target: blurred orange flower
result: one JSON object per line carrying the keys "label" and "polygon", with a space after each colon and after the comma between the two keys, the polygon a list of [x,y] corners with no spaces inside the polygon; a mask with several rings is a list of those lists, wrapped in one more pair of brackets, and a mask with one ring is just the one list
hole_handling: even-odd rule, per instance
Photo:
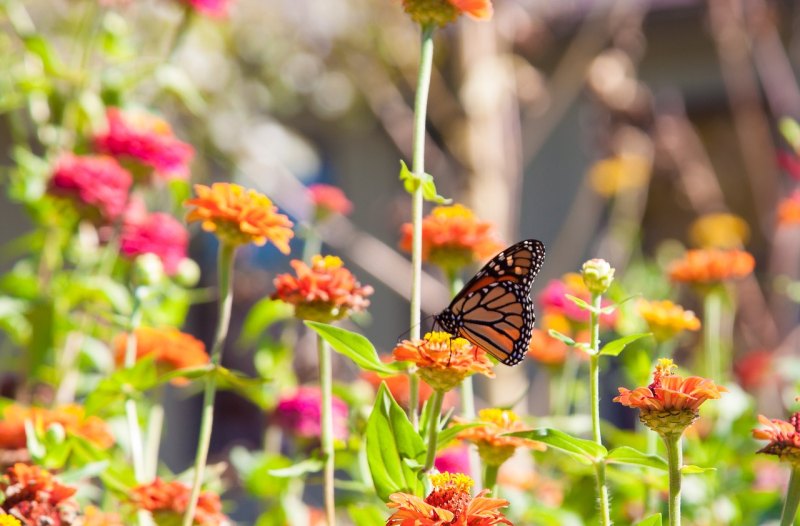
{"label": "blurred orange flower", "polygon": [[271,297],[294,305],[296,318],[325,322],[337,320],[349,316],[351,312],[362,312],[369,304],[367,297],[373,293],[372,286],[362,286],[345,266],[339,257],[315,255],[310,266],[299,260],[294,260],[290,263],[297,275],[283,274],[276,276],[273,282],[276,290]]}
{"label": "blurred orange flower", "polygon": [[490,20],[493,14],[492,0],[403,0],[404,9],[415,22],[423,26],[434,25],[443,26],[454,21],[462,14],[466,14],[477,20]]}
{"label": "blurred orange flower", "polygon": [[640,300],[637,304],[637,310],[647,323],[655,338],[660,341],[667,341],[683,331],[698,331],[701,326],[700,320],[695,315],[693,311],[685,310],[679,305],[667,300],[661,301],[654,301]]}
{"label": "blurred orange flower", "polygon": [[84,515],[83,526],[124,526],[118,514],[114,513],[105,513],[95,506],[89,505],[84,508]]}
{"label": "blurred orange flower", "polygon": [[72,526],[82,524],[79,512],[79,505],[72,497],[77,489],[62,484],[55,479],[52,473],[36,466],[18,463],[7,469],[4,476],[0,477],[0,510],[21,520],[25,526],[46,525]]}
{"label": "blurred orange flower", "polygon": [[[476,422],[481,425],[465,429],[457,434],[457,438],[471,442],[477,445],[480,457],[486,465],[497,466],[502,464],[512,456],[517,447],[522,447],[542,451],[546,449],[546,445],[538,441],[517,437],[504,436],[502,435],[519,431],[526,431],[531,428],[525,425],[513,411],[493,408],[480,410]],[[464,420],[456,417],[453,422],[460,423],[468,423]]]}
{"label": "blurred orange flower", "polygon": [[790,196],[781,200],[778,206],[777,218],[778,226],[792,226],[800,224],[800,190],[795,190]]}
{"label": "blurred orange flower", "polygon": [[669,269],[669,276],[671,280],[678,282],[685,282],[699,284],[710,284],[728,280],[741,278],[748,275],[754,270],[755,260],[752,255],[745,251],[738,250],[698,249],[687,251],[683,258],[673,262]]}
{"label": "blurred orange flower", "polygon": [[610,197],[624,192],[641,188],[648,182],[651,168],[649,160],[643,156],[627,154],[629,155],[621,155],[597,161],[591,168],[589,172],[589,179],[594,190],[599,194],[605,197]]}
{"label": "blurred orange flower", "polygon": [[487,357],[485,351],[473,345],[463,338],[454,338],[446,332],[432,332],[426,334],[424,339],[412,341],[404,339],[393,351],[393,357],[398,361],[411,361],[418,367],[421,378],[435,390],[446,392],[451,390],[457,386],[467,377],[479,372],[490,378],[495,376],[492,367],[492,363]]}
{"label": "blurred orange flower", "polygon": [[[477,262],[481,262],[493,256],[503,248],[492,224],[478,219],[472,210],[460,204],[435,207],[430,214],[423,219],[422,230],[422,254],[423,260],[441,267],[446,271],[453,272],[467,265]],[[412,225],[407,223],[402,226],[402,234],[399,248],[411,252]]]}
{"label": "blurred orange flower", "polygon": [[[130,497],[131,501],[138,509],[150,511],[158,523],[180,519],[187,508],[191,490],[190,486],[178,481],[166,482],[159,477],[151,482],[134,487],[131,491]],[[222,513],[222,508],[219,496],[215,493],[208,491],[203,491],[199,498],[194,520],[194,524],[201,526],[232,526],[232,521]]]}
{"label": "blurred orange flower", "polygon": [[351,201],[349,200],[341,189],[335,186],[320,183],[309,185],[307,189],[310,198],[315,207],[315,212],[316,220],[323,220],[332,213],[346,215],[351,213],[353,206]]}
{"label": "blurred orange flower", "polygon": [[203,230],[216,233],[221,241],[234,245],[246,244],[251,242],[258,246],[263,246],[268,241],[272,242],[283,254],[290,253],[289,240],[295,235],[291,228],[293,224],[288,217],[277,212],[277,208],[268,197],[253,190],[247,190],[239,185],[228,183],[214,183],[211,187],[198,184],[194,186],[197,197],[187,200],[186,205],[196,207],[187,214],[187,222],[201,221]]}
{"label": "blurred orange flower", "polygon": [[800,466],[800,413],[795,412],[790,418],[789,422],[778,419],[768,419],[762,415],[757,416],[760,423],[766,427],[752,430],[753,438],[770,441],[767,445],[757,452],[762,453],[769,454],[778,456],[781,460],[789,462],[796,466]]}
{"label": "blurred orange flower", "polygon": [[[136,340],[136,359],[152,356],[156,364],[165,372],[198,367],[208,364],[210,360],[203,342],[188,334],[171,327],[161,328],[141,327],[135,330]],[[117,336],[115,340],[115,350],[116,362],[119,367],[124,364],[128,335],[123,333]],[[176,378],[171,381],[175,385],[185,385],[189,382],[184,378]]]}
{"label": "blurred orange flower", "polygon": [[489,491],[485,489],[473,498],[470,493],[470,488],[474,483],[471,478],[463,474],[442,473],[429,476],[434,490],[424,499],[405,493],[395,493],[390,496],[389,508],[395,510],[386,522],[386,526],[489,526],[501,524],[513,525],[501,512],[500,508],[508,507],[508,501],[501,499],[492,499],[485,496]]}
{"label": "blurred orange flower", "polygon": [[702,216],[693,222],[689,229],[689,238],[695,246],[707,249],[734,249],[742,247],[748,240],[750,236],[750,229],[746,221],[737,215],[726,213],[716,213]]}
{"label": "blurred orange flower", "polygon": [[734,372],[742,388],[748,391],[752,391],[764,385],[766,381],[774,378],[775,371],[774,366],[774,353],[763,349],[749,352],[737,359],[734,365]]}
{"label": "blurred orange flower", "polygon": [[95,416],[86,416],[84,408],[76,404],[65,405],[52,409],[36,407],[28,407],[16,404],[12,404],[5,407],[2,412],[3,417],[0,421],[0,449],[21,449],[26,447],[26,440],[25,421],[29,420],[38,428],[45,430],[54,423],[62,426],[67,434],[83,438],[95,445],[104,449],[114,445],[114,438],[106,422]]}

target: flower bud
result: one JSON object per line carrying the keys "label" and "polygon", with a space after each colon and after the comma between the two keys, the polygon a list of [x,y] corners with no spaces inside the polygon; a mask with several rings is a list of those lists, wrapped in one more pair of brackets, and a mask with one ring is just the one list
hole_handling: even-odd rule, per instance
{"label": "flower bud", "polygon": [[156,255],[152,253],[147,253],[137,257],[134,261],[132,282],[137,286],[144,286],[157,284],[164,279],[165,275],[164,267],[160,258]]}
{"label": "flower bud", "polygon": [[584,263],[582,267],[582,276],[584,283],[591,293],[597,295],[605,293],[610,286],[614,278],[615,269],[606,261],[602,259],[595,258]]}
{"label": "flower bud", "polygon": [[59,444],[63,442],[66,437],[66,433],[64,428],[61,423],[56,422],[49,425],[46,431],[45,436],[48,443],[55,444]]}
{"label": "flower bud", "polygon": [[199,282],[201,273],[199,265],[192,258],[183,258],[179,263],[174,277],[176,282],[180,285],[187,288],[194,287]]}

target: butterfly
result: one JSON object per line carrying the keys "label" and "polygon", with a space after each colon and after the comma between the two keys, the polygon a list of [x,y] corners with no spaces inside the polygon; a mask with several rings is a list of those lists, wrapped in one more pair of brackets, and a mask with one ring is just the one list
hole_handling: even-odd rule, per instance
{"label": "butterfly", "polygon": [[513,366],[520,362],[527,352],[535,319],[533,303],[529,296],[534,279],[541,267],[545,256],[545,247],[541,241],[531,239],[521,241],[505,249],[491,259],[463,288],[455,297],[447,308],[434,316],[434,328],[438,325],[453,336],[460,336],[487,352],[506,365]]}

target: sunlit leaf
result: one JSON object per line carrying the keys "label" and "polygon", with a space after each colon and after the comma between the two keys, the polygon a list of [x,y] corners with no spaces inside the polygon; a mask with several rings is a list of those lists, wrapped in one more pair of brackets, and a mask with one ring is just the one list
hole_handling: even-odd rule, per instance
{"label": "sunlit leaf", "polygon": [[504,435],[525,438],[538,441],[546,444],[550,447],[557,449],[567,454],[582,463],[587,465],[601,461],[607,456],[608,452],[604,446],[593,441],[574,437],[558,430],[550,428],[541,428],[536,430],[516,432]]}
{"label": "sunlit leaf", "polygon": [[390,364],[386,364],[381,361],[374,347],[367,338],[359,334],[327,324],[310,321],[304,323],[328,342],[335,351],[352,359],[361,369],[375,372],[385,376],[395,375],[405,370],[404,362],[397,362]]}
{"label": "sunlit leaf", "polygon": [[606,458],[608,463],[613,463],[631,465],[653,468],[666,471],[668,468],[667,462],[657,455],[646,454],[628,446],[622,446],[610,450]]}
{"label": "sunlit leaf", "polygon": [[626,346],[633,342],[645,337],[650,336],[651,333],[637,333],[616,339],[604,345],[599,352],[600,355],[611,356],[617,356],[624,350]]}

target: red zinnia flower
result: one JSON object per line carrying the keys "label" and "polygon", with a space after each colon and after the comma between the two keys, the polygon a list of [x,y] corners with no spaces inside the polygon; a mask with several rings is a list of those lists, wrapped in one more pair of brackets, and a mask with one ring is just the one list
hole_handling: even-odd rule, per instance
{"label": "red zinnia flower", "polygon": [[341,189],[332,185],[322,184],[313,184],[308,187],[309,196],[316,209],[316,217],[318,221],[333,213],[344,215],[350,214],[352,210],[352,204]]}
{"label": "red zinnia flower", "polygon": [[424,26],[432,24],[443,26],[454,21],[462,14],[466,14],[477,20],[490,20],[493,14],[492,0],[403,0],[404,9],[414,21]]}
{"label": "red zinnia flower", "polygon": [[[190,487],[178,481],[166,482],[159,478],[149,483],[140,485],[132,489],[130,497],[133,504],[139,509],[150,511],[158,524],[179,520],[187,508],[191,491]],[[203,491],[199,498],[193,524],[200,526],[228,526],[232,524],[229,518],[223,514],[219,495],[209,491]]]}
{"label": "red zinnia flower", "polygon": [[795,465],[800,465],[800,413],[794,413],[788,422],[778,419],[769,420],[761,414],[758,417],[759,422],[767,428],[754,429],[752,433],[754,438],[761,440],[768,440],[769,444],[762,448],[759,452],[778,456],[781,460],[787,461]]}
{"label": "red zinnia flower", "polygon": [[[296,392],[290,395],[282,397],[278,402],[274,414],[278,424],[285,430],[294,435],[301,438],[311,438],[315,439],[321,437],[321,411],[322,403],[320,387],[299,387]],[[346,440],[348,435],[348,407],[346,403],[334,395],[332,401],[333,437],[339,440]]]}
{"label": "red zinnia flower", "polygon": [[132,259],[142,254],[153,253],[161,259],[165,270],[168,275],[173,275],[177,272],[180,262],[186,258],[189,239],[188,232],[184,226],[171,215],[157,212],[132,221],[126,221],[123,226],[120,242],[120,250],[126,256]]}
{"label": "red zinnia flower", "polygon": [[36,466],[18,463],[9,468],[0,480],[0,509],[23,522],[25,526],[45,525],[70,526],[80,524],[79,507],[77,503],[72,497],[77,489],[60,484],[50,472]]}
{"label": "red zinnia flower", "polygon": [[68,435],[80,437],[103,449],[109,448],[114,442],[114,438],[107,423],[96,416],[86,416],[83,407],[75,404],[65,405],[52,409],[37,407],[28,407],[16,404],[10,404],[3,409],[0,424],[0,449],[24,449],[27,443],[26,438],[25,421],[28,420],[43,431],[53,424],[60,424]]}
{"label": "red zinnia flower", "polygon": [[[191,335],[170,327],[166,328],[157,328],[141,327],[135,330],[137,348],[136,353],[137,360],[147,356],[152,356],[158,366],[169,372],[176,370],[198,367],[209,364],[209,357],[202,342]],[[120,334],[115,341],[116,364],[120,365],[124,364],[128,335]],[[173,385],[181,386],[189,382],[184,378],[176,378],[172,380]]]}
{"label": "red zinnia flower", "polygon": [[69,153],[61,156],[56,163],[49,184],[49,192],[54,195],[69,197],[82,209],[91,211],[105,221],[113,220],[122,214],[128,201],[128,193],[132,183],[132,176],[114,158],[106,156],[79,156]]}

